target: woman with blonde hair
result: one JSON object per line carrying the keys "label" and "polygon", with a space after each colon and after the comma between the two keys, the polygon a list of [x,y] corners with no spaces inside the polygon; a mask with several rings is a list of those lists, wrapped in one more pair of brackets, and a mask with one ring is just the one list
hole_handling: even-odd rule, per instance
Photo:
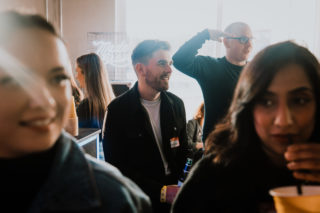
{"label": "woman with blonde hair", "polygon": [[102,129],[104,115],[108,105],[112,100],[114,96],[111,85],[109,81],[106,69],[102,61],[98,55],[94,53],[83,55],[77,58],[76,62],[76,66],[77,78],[79,82],[80,86],[84,91],[85,97],[78,107],[77,112],[79,120],[79,127],[82,128],[84,127],[89,128],[98,128]]}

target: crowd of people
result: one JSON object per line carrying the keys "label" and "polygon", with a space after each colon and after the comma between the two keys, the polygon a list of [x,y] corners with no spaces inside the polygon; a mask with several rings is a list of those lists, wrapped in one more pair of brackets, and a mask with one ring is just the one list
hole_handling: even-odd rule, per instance
{"label": "crowd of people", "polygon": [[[132,64],[138,80],[130,90],[115,98],[103,63],[97,54],[91,53],[77,57],[74,75],[66,46],[51,24],[40,16],[9,11],[0,13],[0,95],[2,99],[0,105],[0,166],[3,170],[0,180],[3,208],[15,212],[153,212],[157,213],[182,212],[275,212],[273,201],[268,191],[276,186],[295,185],[298,181],[310,184],[320,184],[320,76],[320,63],[308,49],[288,40],[268,46],[248,61],[252,48],[252,31],[246,23],[236,22],[226,27],[224,31],[205,29],[183,44],[172,57],[169,42],[157,40],[144,40],[135,47],[131,54]],[[200,85],[204,99],[193,119],[187,122],[183,99],[168,91],[172,66],[196,80]],[[100,161],[84,153],[71,135],[77,135],[76,128],[102,128],[100,137],[103,147],[105,161]],[[207,39],[224,43],[226,56],[219,58],[197,55],[198,51]],[[182,186],[177,185],[178,179],[185,178],[184,170],[187,159],[193,159],[193,166]]]}

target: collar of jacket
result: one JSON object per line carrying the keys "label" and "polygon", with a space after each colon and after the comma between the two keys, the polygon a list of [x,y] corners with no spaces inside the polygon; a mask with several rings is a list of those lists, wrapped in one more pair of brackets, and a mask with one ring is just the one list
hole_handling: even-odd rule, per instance
{"label": "collar of jacket", "polygon": [[[161,124],[162,132],[169,127],[171,127],[176,130],[177,128],[175,127],[176,123],[176,116],[173,109],[174,104],[173,100],[169,97],[168,92],[164,91],[161,91],[160,96],[161,101],[160,110],[161,116],[160,120]],[[147,113],[143,106],[142,105],[140,99],[140,94],[138,90],[138,82],[136,82],[132,89],[127,92],[129,92],[133,94],[129,96],[131,98],[130,103],[132,106],[133,111],[137,114],[141,114],[140,113],[142,109],[145,113]],[[153,134],[151,127],[150,126],[149,132]],[[165,124],[167,126],[162,126]]]}
{"label": "collar of jacket", "polygon": [[[169,140],[170,131],[176,132],[177,135],[176,116],[175,112],[173,108],[174,104],[174,101],[169,97],[169,93],[165,91],[161,91],[160,96],[161,99],[160,112],[161,115],[160,120],[162,136],[163,141]],[[140,99],[140,94],[138,90],[138,82],[136,82],[134,86],[134,87],[128,91],[132,93],[130,102],[135,113],[138,115],[140,114],[141,110],[145,113],[147,113],[143,106],[142,105]],[[146,127],[150,134],[154,136],[152,128],[150,123],[149,120],[146,120],[147,124]],[[165,152],[166,152],[171,149],[170,148],[168,143],[163,143]],[[135,119],[135,116],[132,116],[132,119]],[[139,117],[141,118],[139,119],[145,119],[143,118]]]}
{"label": "collar of jacket", "polygon": [[37,196],[31,207],[30,212],[57,211],[61,212],[70,211],[88,210],[101,206],[101,201],[94,177],[92,168],[78,147],[70,138],[63,134],[62,134],[56,143],[57,143],[57,151],[49,177],[40,191]]}
{"label": "collar of jacket", "polygon": [[[134,95],[129,96],[132,98],[130,102],[135,104],[131,107],[133,107],[137,110],[141,108],[142,105],[140,99],[141,98],[140,95],[138,88],[138,81],[137,81],[131,90],[128,91]],[[166,91],[162,91],[161,90],[160,95],[161,102],[167,102],[171,105],[175,104],[173,102],[168,96]]]}

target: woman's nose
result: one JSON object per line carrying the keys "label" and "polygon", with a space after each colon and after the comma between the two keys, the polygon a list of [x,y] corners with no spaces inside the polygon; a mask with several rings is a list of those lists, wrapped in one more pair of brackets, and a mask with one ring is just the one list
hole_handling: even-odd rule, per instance
{"label": "woman's nose", "polygon": [[287,105],[283,106],[279,106],[279,108],[277,110],[276,115],[274,120],[274,124],[281,127],[288,126],[293,124],[293,117],[292,113],[290,109]]}
{"label": "woman's nose", "polygon": [[56,102],[54,98],[47,87],[45,86],[41,86],[41,88],[37,88],[33,89],[36,90],[31,94],[30,95],[29,107],[34,108],[51,108],[56,106]]}

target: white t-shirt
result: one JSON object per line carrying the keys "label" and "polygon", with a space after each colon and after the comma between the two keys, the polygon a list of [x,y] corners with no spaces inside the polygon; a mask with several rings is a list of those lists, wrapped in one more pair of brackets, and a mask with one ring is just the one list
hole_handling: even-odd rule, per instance
{"label": "white t-shirt", "polygon": [[161,101],[160,96],[157,100],[151,101],[145,100],[140,98],[141,102],[141,103],[145,108],[148,113],[150,122],[152,127],[155,138],[157,143],[165,170],[166,174],[169,174],[170,172],[168,167],[168,163],[165,158],[163,152],[162,136],[161,132],[160,117],[160,107]]}

